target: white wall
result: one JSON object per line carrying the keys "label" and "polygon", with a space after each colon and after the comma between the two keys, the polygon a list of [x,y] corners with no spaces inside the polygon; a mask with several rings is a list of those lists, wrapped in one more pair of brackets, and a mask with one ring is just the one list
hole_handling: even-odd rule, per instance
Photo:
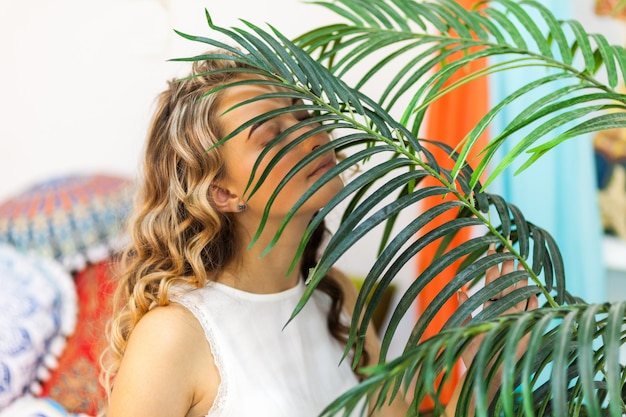
{"label": "white wall", "polygon": [[102,171],[131,175],[135,173],[153,100],[165,84],[181,67],[175,63],[166,63],[167,59],[202,52],[203,45],[182,39],[173,33],[174,28],[188,33],[205,35],[209,33],[204,20],[204,7],[210,8],[216,22],[222,25],[235,25],[237,16],[259,23],[270,21],[291,36],[322,21],[323,10],[297,1],[266,0],[262,1],[134,0],[36,0],[15,1],[3,0],[0,4],[0,77],[2,84],[2,99],[0,103],[0,201],[33,183],[66,173]]}

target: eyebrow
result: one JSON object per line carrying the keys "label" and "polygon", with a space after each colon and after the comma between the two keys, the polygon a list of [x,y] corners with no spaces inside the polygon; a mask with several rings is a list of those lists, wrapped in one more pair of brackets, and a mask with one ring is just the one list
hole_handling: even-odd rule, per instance
{"label": "eyebrow", "polygon": [[[261,126],[266,122],[273,119],[275,117],[264,119],[254,124],[250,129],[247,139],[249,139],[252,135],[255,130]],[[295,105],[297,103],[302,101],[302,99],[298,98],[292,98],[291,103],[291,105]]]}

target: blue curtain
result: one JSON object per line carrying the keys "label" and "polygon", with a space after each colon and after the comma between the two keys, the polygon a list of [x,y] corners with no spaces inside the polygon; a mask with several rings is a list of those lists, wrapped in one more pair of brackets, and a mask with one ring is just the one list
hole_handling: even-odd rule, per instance
{"label": "blue curtain", "polygon": [[[508,168],[490,188],[491,192],[502,195],[505,199],[519,207],[527,219],[549,231],[558,243],[564,258],[566,274],[566,285],[570,293],[589,302],[602,302],[606,300],[606,275],[602,255],[602,232],[597,201],[597,185],[591,136],[574,138],[559,145],[541,158],[530,168],[517,175],[512,174],[521,164]],[[490,98],[495,104],[523,85],[547,74],[546,69],[525,68],[521,70],[492,76],[490,80]],[[495,135],[533,100],[527,98],[522,102],[518,100],[510,106],[495,120],[491,134]],[[572,15],[571,4],[562,0],[542,0],[543,4],[548,7],[561,19],[570,19]],[[505,144],[500,155],[511,149],[516,141],[512,140]],[[528,45],[534,44],[529,40]]]}

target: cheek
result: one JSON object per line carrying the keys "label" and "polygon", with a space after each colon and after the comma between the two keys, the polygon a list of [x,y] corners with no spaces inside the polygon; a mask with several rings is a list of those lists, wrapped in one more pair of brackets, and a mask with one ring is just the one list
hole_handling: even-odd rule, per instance
{"label": "cheek", "polygon": [[223,153],[225,169],[225,174],[226,184],[231,192],[241,196],[249,182],[250,176],[254,167],[257,156],[243,151],[236,147],[233,146]]}
{"label": "cheek", "polygon": [[[301,159],[296,155],[292,153],[283,156],[278,162],[273,165],[264,182],[273,189],[285,178]],[[259,179],[275,155],[267,155],[258,165],[255,179]],[[295,174],[287,184],[287,186],[292,183],[306,178],[306,167]],[[252,160],[252,166],[253,166],[256,160]]]}
{"label": "cheek", "polygon": [[[257,198],[265,200],[277,189],[279,185],[304,156],[300,152],[294,151],[283,156],[272,168],[263,181],[263,183],[256,192],[260,195]],[[276,200],[285,203],[292,200],[294,201],[302,195],[315,181],[307,176],[311,169],[311,165],[306,166],[293,176],[289,180],[282,188]],[[240,160],[241,171],[239,175],[244,179],[243,188],[247,185],[250,175],[260,153],[247,156]],[[271,152],[258,164],[255,174],[255,181],[259,180],[275,154]],[[340,190],[343,186],[341,179],[337,178],[324,186],[321,190]]]}

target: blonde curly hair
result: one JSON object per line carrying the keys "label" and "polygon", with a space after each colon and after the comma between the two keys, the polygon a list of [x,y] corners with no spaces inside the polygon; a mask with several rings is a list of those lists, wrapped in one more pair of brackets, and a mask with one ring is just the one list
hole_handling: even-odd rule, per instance
{"label": "blonde curly hair", "polygon": [[[109,397],[131,333],[141,318],[152,308],[169,304],[170,287],[175,283],[185,283],[200,288],[230,262],[235,261],[237,244],[232,215],[217,210],[211,201],[209,187],[224,173],[224,164],[219,147],[213,147],[223,136],[216,113],[224,90],[209,92],[242,76],[241,69],[248,68],[235,60],[217,58],[194,62],[191,75],[183,79],[170,81],[166,90],[160,94],[148,134],[143,165],[143,175],[134,211],[129,221],[130,244],[121,254],[117,286],[113,301],[113,317],[108,330],[109,347],[101,357],[101,381]],[[344,297],[341,287],[335,280],[328,277],[317,288],[330,296],[332,303],[327,319],[329,331],[337,339],[345,342],[347,329],[340,321]],[[305,278],[309,269],[315,265],[317,253],[326,229],[322,223],[308,244],[300,264],[301,275]],[[223,50],[215,54],[226,54]]]}
{"label": "blonde curly hair", "polygon": [[191,78],[169,81],[168,88],[159,95],[154,115],[148,132],[143,164],[143,174],[133,213],[129,220],[129,234],[132,242],[121,255],[117,289],[113,301],[113,320],[109,327],[109,347],[103,362],[103,384],[109,394],[130,334],[138,322],[154,305],[168,305],[169,288],[175,282],[184,282],[199,287],[203,286],[211,275],[234,258],[236,244],[232,221],[229,215],[215,209],[210,199],[209,186],[223,173],[223,160],[218,147],[206,152],[223,136],[215,114],[222,93],[207,94],[214,88],[227,82],[237,76],[236,72],[207,74],[214,70],[242,67],[234,61],[225,59],[194,62]]}

